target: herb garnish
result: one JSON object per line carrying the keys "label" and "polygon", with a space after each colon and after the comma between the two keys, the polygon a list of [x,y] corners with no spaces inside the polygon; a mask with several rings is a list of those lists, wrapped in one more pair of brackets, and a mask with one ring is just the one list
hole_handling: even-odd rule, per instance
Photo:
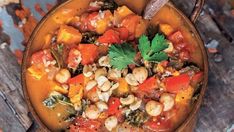
{"label": "herb garnish", "polygon": [[126,68],[129,64],[135,63],[134,60],[134,58],[136,54],[136,52],[130,44],[126,43],[122,43],[124,44],[115,44],[111,45],[111,47],[109,49],[109,53],[110,61],[112,62],[110,62],[113,67],[119,70]]}
{"label": "herb garnish", "polygon": [[166,50],[164,49],[168,48],[168,45],[164,36],[162,35],[156,34],[151,43],[150,42],[147,36],[143,35],[140,37],[139,41],[139,45],[138,47],[144,60],[154,62],[159,62],[165,60],[169,59],[168,58],[168,55],[162,50]]}

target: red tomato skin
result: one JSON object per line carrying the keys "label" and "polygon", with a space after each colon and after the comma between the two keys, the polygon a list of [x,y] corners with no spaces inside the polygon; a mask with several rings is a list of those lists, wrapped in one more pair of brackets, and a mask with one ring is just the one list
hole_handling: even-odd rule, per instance
{"label": "red tomato skin", "polygon": [[128,29],[124,27],[119,27],[121,28],[116,28],[116,31],[120,32],[119,33],[120,39],[124,41],[128,40],[129,34],[129,33]]}
{"label": "red tomato skin", "polygon": [[179,53],[179,57],[182,61],[186,61],[190,59],[190,57],[191,59],[190,54],[188,50],[183,50]]}
{"label": "red tomato skin", "polygon": [[139,90],[145,92],[149,92],[154,89],[158,87],[157,80],[155,77],[150,77],[152,78],[149,78],[143,82],[143,83],[139,85]]}
{"label": "red tomato skin", "polygon": [[75,119],[74,124],[73,123],[70,127],[70,132],[97,132],[100,127],[101,127],[101,123],[99,121],[95,120],[86,119],[82,117],[79,117]]}
{"label": "red tomato skin", "polygon": [[[171,124],[170,120],[164,120],[166,121],[162,120],[159,120],[155,121],[148,121],[145,123],[144,123],[143,127],[148,129],[149,130],[157,132],[164,131],[170,131],[171,125]],[[159,116],[158,118],[160,118]]]}
{"label": "red tomato skin", "polygon": [[92,44],[79,44],[78,48],[81,53],[81,57],[82,59],[81,64],[85,65],[92,64],[98,56],[98,47],[96,45]]}
{"label": "red tomato skin", "polygon": [[167,91],[171,93],[177,93],[184,89],[187,89],[189,86],[190,82],[190,78],[188,74],[180,74],[182,75],[171,77],[169,77],[165,79],[165,86]]}
{"label": "red tomato skin", "polygon": [[177,43],[182,43],[184,39],[184,38],[181,32],[179,31],[176,32],[169,36],[169,40],[173,42],[174,43],[179,44]]}
{"label": "red tomato skin", "polygon": [[32,55],[31,60],[31,64],[42,64],[46,61],[52,61],[53,59],[52,55],[49,49],[44,49],[46,50],[42,50],[37,52]]}
{"label": "red tomato skin", "polygon": [[83,84],[84,82],[84,75],[82,74],[80,74],[76,76],[72,78],[71,77],[68,81],[68,84]]}
{"label": "red tomato skin", "polygon": [[88,14],[86,13],[85,13],[81,16],[79,29],[83,32],[88,31],[95,31],[95,27],[90,23],[94,21],[95,21],[96,17],[98,16],[98,12],[93,12]]}
{"label": "red tomato skin", "polygon": [[204,73],[200,71],[201,72],[194,73],[196,74],[192,77],[191,82],[195,84],[201,82],[203,78],[203,75]]}
{"label": "red tomato skin", "polygon": [[120,99],[115,97],[111,97],[108,101],[108,114],[111,115],[115,115],[120,113],[119,106],[121,105],[120,100]]}
{"label": "red tomato skin", "polygon": [[105,43],[110,44],[117,43],[117,44],[121,43],[120,39],[120,35],[119,32],[116,31],[112,29],[110,29],[106,31],[103,35],[99,37],[97,41],[100,43]]}

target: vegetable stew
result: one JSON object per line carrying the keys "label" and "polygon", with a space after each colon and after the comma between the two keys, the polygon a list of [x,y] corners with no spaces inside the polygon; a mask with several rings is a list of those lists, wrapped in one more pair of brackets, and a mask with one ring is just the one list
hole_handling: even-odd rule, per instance
{"label": "vegetable stew", "polygon": [[30,58],[30,64],[27,69],[26,78],[29,96],[38,115],[46,126],[53,131],[90,132],[121,131],[173,131],[183,122],[191,110],[193,104],[197,97],[196,92],[201,86],[203,81],[202,58],[200,52],[197,52],[197,41],[177,13],[168,7],[164,6],[151,21],[145,20],[131,10],[126,5],[118,6],[114,1],[104,0],[102,1],[91,1],[87,10],[80,15],[72,16],[56,30],[52,33],[45,36],[46,43],[47,47],[33,53]]}

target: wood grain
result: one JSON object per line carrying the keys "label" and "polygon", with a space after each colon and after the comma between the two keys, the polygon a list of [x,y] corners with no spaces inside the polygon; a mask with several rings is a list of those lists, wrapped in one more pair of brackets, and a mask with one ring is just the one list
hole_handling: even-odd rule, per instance
{"label": "wood grain", "polygon": [[[1,84],[0,87],[0,91],[5,98],[6,102],[4,103],[10,104],[8,105],[12,107],[12,115],[13,115],[18,119],[20,124],[25,128],[23,129],[27,129],[29,128],[31,124],[31,120],[29,118],[27,114],[28,113],[27,106],[23,98],[22,88],[21,87],[20,70],[20,66],[19,66],[15,57],[9,49],[8,45],[6,45],[5,48],[1,48],[0,51],[0,76],[0,80]],[[1,102],[1,106],[2,105],[6,105],[6,104],[2,104],[4,102]],[[5,114],[5,112],[2,113]]]}

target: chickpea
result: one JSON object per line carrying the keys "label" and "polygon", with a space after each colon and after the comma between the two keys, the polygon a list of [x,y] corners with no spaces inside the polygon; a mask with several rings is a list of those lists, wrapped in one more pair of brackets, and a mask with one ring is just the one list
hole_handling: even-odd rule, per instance
{"label": "chickpea", "polygon": [[97,84],[98,83],[94,80],[92,80],[88,82],[85,88],[86,91],[88,91],[95,87]]}
{"label": "chickpea", "polygon": [[174,97],[170,94],[168,93],[163,93],[160,98],[160,101],[163,105],[164,106],[163,111],[168,111],[173,108],[173,107],[175,103]]}
{"label": "chickpea", "polygon": [[127,74],[125,78],[126,82],[130,85],[132,86],[136,86],[139,85],[139,84],[136,79],[134,75],[132,74]]}
{"label": "chickpea", "polygon": [[69,78],[70,80],[71,76],[70,72],[66,69],[61,69],[55,76],[55,80],[60,83],[66,83],[68,80]]}
{"label": "chickpea", "polygon": [[108,118],[105,120],[105,127],[106,127],[108,131],[112,131],[112,129],[116,127],[118,123],[118,121],[116,117],[114,116],[112,116]]}
{"label": "chickpea", "polygon": [[110,60],[108,56],[102,56],[98,61],[99,65],[105,67],[111,67],[110,62]]}
{"label": "chickpea", "polygon": [[113,80],[118,80],[121,76],[121,71],[120,71],[116,69],[110,69],[108,72],[108,77],[107,75],[108,79]]}
{"label": "chickpea", "polygon": [[111,87],[111,83],[108,79],[108,81],[104,82],[102,86],[99,86],[100,90],[104,91],[104,92],[108,91]]}
{"label": "chickpea", "polygon": [[135,99],[134,103],[131,104],[129,108],[133,111],[138,109],[138,107],[139,109],[142,103],[142,100],[135,97]]}
{"label": "chickpea", "polygon": [[107,71],[106,68],[100,68],[96,70],[95,73],[95,79],[96,81],[98,77],[102,76],[106,76],[107,75]]}
{"label": "chickpea", "polygon": [[139,68],[134,68],[133,70],[133,74],[136,79],[139,83],[142,83],[146,80],[148,76],[148,72],[146,68],[144,67],[137,67]]}
{"label": "chickpea", "polygon": [[93,102],[98,102],[99,101],[99,97],[97,91],[98,90],[91,90],[87,92],[87,98]]}
{"label": "chickpea", "polygon": [[128,73],[128,68],[126,68],[121,71],[122,72],[122,76],[125,77]]}
{"label": "chickpea", "polygon": [[108,109],[108,107],[106,103],[102,101],[100,101],[96,103],[97,108],[98,106],[99,111],[103,112],[103,111]]}
{"label": "chickpea", "polygon": [[99,117],[100,113],[98,108],[96,108],[98,107],[94,105],[90,105],[90,106],[86,108],[85,113],[86,117],[88,117],[90,119],[97,119]]}
{"label": "chickpea", "polygon": [[120,98],[120,102],[124,105],[129,105],[133,103],[135,99],[134,95],[128,95],[128,97],[126,98]]}
{"label": "chickpea", "polygon": [[146,106],[145,107],[147,113],[151,116],[156,116],[160,115],[163,109],[163,107],[161,103],[151,100],[152,101],[147,102]]}
{"label": "chickpea", "polygon": [[91,77],[93,74],[93,70],[91,65],[85,65],[83,68],[83,73],[85,77]]}

